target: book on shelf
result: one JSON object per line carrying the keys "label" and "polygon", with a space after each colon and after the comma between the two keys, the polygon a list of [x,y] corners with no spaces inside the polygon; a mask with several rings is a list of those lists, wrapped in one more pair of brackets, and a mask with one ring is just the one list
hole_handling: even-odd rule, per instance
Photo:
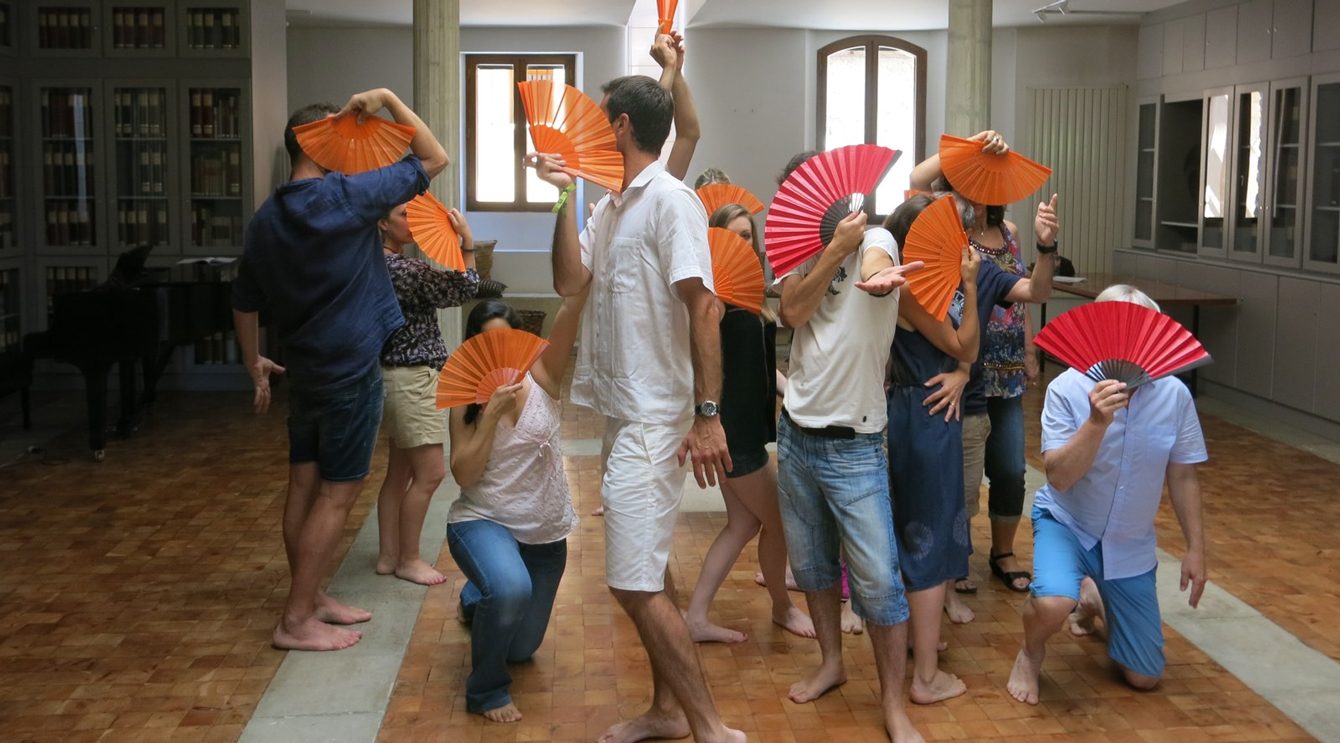
{"label": "book on shelf", "polygon": [[0,138],[7,138],[13,136],[13,93],[11,88],[7,87],[0,87]]}
{"label": "book on shelf", "polygon": [[240,11],[233,9],[205,8],[194,8],[187,13],[187,33],[188,47],[194,49],[235,49],[241,46],[241,25]]}
{"label": "book on shelf", "polygon": [[224,138],[236,138],[240,136],[240,92],[235,90],[194,89],[190,90],[191,113],[190,117],[192,137],[197,139]]}
{"label": "book on shelf", "polygon": [[99,282],[97,269],[89,266],[76,267],[48,266],[45,270],[45,282],[47,305],[47,309],[49,313],[54,311],[54,296],[88,290],[96,286]]}
{"label": "book on shelf", "polygon": [[38,46],[43,49],[62,50],[84,50],[92,48],[91,9],[87,8],[51,8],[38,10]]}
{"label": "book on shelf", "polygon": [[13,216],[0,205],[0,249],[9,249],[15,247],[14,231],[13,224]]}
{"label": "book on shelf", "polygon": [[117,49],[161,49],[165,47],[166,35],[164,12],[162,7],[116,7],[113,11],[113,46]]}
{"label": "book on shelf", "polygon": [[77,202],[71,203],[66,200],[48,200],[46,210],[46,245],[51,246],[91,246],[96,244],[89,202]]}
{"label": "book on shelf", "polygon": [[90,105],[91,93],[88,89],[51,89],[43,88],[40,94],[42,136],[48,138],[89,138],[92,134],[92,113]]}
{"label": "book on shelf", "polygon": [[240,364],[240,360],[235,331],[219,331],[197,341],[194,345],[194,364],[200,365]]}

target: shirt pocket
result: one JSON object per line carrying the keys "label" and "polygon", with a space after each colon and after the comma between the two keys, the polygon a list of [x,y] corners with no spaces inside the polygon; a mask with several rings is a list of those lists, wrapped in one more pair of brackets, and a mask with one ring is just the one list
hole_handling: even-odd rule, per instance
{"label": "shirt pocket", "polygon": [[609,283],[611,294],[627,294],[633,292],[638,284],[643,258],[643,240],[636,238],[614,237],[610,243],[608,267],[610,272]]}

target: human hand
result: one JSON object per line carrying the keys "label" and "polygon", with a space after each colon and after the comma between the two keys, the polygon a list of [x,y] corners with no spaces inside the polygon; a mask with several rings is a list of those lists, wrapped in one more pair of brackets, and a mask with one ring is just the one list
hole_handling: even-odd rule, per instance
{"label": "human hand", "polygon": [[515,409],[518,402],[518,395],[525,383],[520,381],[514,384],[498,386],[483,409],[484,415],[495,422],[499,421],[505,414]]}
{"label": "human hand", "polygon": [[692,427],[677,452],[679,466],[683,466],[688,458],[692,457],[694,476],[700,488],[714,486],[734,468],[728,451],[724,431],[718,416],[708,417],[696,416]]}
{"label": "human hand", "polygon": [[942,410],[946,411],[944,419],[946,423],[953,419],[961,419],[961,397],[970,377],[967,371],[959,369],[939,374],[927,381],[924,386],[929,388],[939,385],[939,389],[927,396],[922,406],[932,406],[927,415],[935,416]]}
{"label": "human hand", "polygon": [[1038,381],[1040,374],[1040,368],[1036,348],[1031,344],[1026,344],[1024,348],[1024,357],[1023,361],[1027,387],[1035,387]]}
{"label": "human hand", "polygon": [[1193,608],[1197,608],[1207,582],[1207,574],[1203,547],[1198,549],[1189,549],[1182,563],[1180,590],[1185,591],[1190,587],[1189,605]]}
{"label": "human hand", "polygon": [[960,270],[962,280],[966,283],[974,284],[976,283],[981,263],[981,257],[979,252],[970,246],[962,247]]}
{"label": "human hand", "polygon": [[450,208],[448,212],[449,221],[460,237],[463,250],[473,250],[473,237],[471,229],[465,216],[457,208]]}
{"label": "human hand", "polygon": [[268,410],[271,400],[271,391],[269,379],[271,374],[284,374],[287,369],[262,356],[257,356],[256,360],[249,368],[255,390],[253,402],[254,409],[257,414],[263,414]]}
{"label": "human hand", "polygon": [[363,124],[370,116],[374,115],[383,108],[394,94],[386,88],[378,88],[353,95],[346,104],[334,117],[341,118],[348,115],[356,114],[358,123]]}
{"label": "human hand", "polygon": [[670,35],[674,40],[677,54],[676,63],[676,70],[682,73],[685,57],[684,38],[680,32],[675,30],[671,30]]}
{"label": "human hand", "polygon": [[826,250],[835,252],[843,257],[855,252],[859,247],[864,238],[865,228],[868,218],[865,212],[858,211],[843,218],[837,226]]}
{"label": "human hand", "polygon": [[907,282],[905,274],[914,272],[925,267],[924,262],[915,261],[907,264],[888,267],[877,272],[867,279],[853,283],[856,288],[875,296],[884,296],[896,288],[903,286]]}
{"label": "human hand", "polygon": [[1125,383],[1110,379],[1101,381],[1088,394],[1091,409],[1090,414],[1090,420],[1096,424],[1105,427],[1111,424],[1116,411],[1126,406],[1129,400],[1129,393],[1125,392],[1126,387]]}
{"label": "human hand", "polygon": [[972,141],[976,141],[986,143],[982,151],[987,154],[1004,154],[1009,152],[1010,148],[999,133],[993,130],[986,130],[968,138]]}
{"label": "human hand", "polygon": [[565,189],[575,182],[575,178],[563,170],[566,165],[566,161],[558,155],[532,152],[526,155],[523,161],[524,166],[535,168],[536,174],[540,179],[561,190]]}
{"label": "human hand", "polygon": [[1049,202],[1040,202],[1038,206],[1035,221],[1035,235],[1037,243],[1045,247],[1050,247],[1056,244],[1059,228],[1059,224],[1056,213],[1058,194],[1053,194]]}
{"label": "human hand", "polygon": [[679,55],[679,44],[674,36],[670,34],[659,34],[655,39],[650,50],[650,55],[663,70],[672,66],[678,69],[680,64]]}

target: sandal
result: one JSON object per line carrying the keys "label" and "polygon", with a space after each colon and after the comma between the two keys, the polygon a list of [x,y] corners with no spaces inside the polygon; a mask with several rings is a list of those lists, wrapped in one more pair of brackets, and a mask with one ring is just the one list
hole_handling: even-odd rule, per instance
{"label": "sandal", "polygon": [[1015,581],[1021,578],[1027,579],[1031,585],[1032,575],[1026,571],[1020,571],[1006,572],[999,566],[998,561],[1003,558],[1015,556],[1013,552],[999,554],[989,553],[988,563],[992,574],[1000,579],[1009,590],[1018,593],[1027,593],[1031,588],[1027,586],[1020,588],[1015,585]]}
{"label": "sandal", "polygon": [[[965,576],[955,580],[954,591],[959,594],[964,595],[976,595],[978,591],[978,587],[969,583],[969,577]],[[960,584],[968,583],[966,586]]]}

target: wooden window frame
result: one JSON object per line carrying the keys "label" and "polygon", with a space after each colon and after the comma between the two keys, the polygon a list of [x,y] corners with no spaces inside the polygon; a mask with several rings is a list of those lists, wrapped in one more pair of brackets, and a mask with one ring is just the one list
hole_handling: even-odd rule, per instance
{"label": "wooden window frame", "polygon": [[526,176],[522,158],[525,153],[527,130],[519,89],[513,84],[513,103],[516,123],[513,146],[515,156],[513,160],[515,188],[513,202],[481,201],[477,199],[476,149],[477,141],[475,118],[477,68],[481,65],[490,66],[509,65],[513,67],[514,81],[525,81],[527,65],[540,64],[563,65],[568,84],[576,84],[576,54],[534,54],[518,53],[514,54],[465,54],[466,118],[465,122],[466,206],[468,211],[491,212],[546,212],[552,208],[552,204],[526,202]]}
{"label": "wooden window frame", "polygon": [[[817,53],[816,122],[816,134],[817,150],[826,150],[826,97],[827,59],[833,53],[856,47],[864,47],[866,58],[865,87],[865,143],[874,144],[878,130],[878,51],[880,47],[893,48],[914,55],[916,62],[916,91],[915,98],[916,132],[914,154],[917,164],[925,159],[927,76],[927,49],[895,37],[878,35],[858,35],[835,41],[819,49]],[[865,209],[872,220],[882,220],[884,215],[874,214],[874,199],[869,199]]]}

